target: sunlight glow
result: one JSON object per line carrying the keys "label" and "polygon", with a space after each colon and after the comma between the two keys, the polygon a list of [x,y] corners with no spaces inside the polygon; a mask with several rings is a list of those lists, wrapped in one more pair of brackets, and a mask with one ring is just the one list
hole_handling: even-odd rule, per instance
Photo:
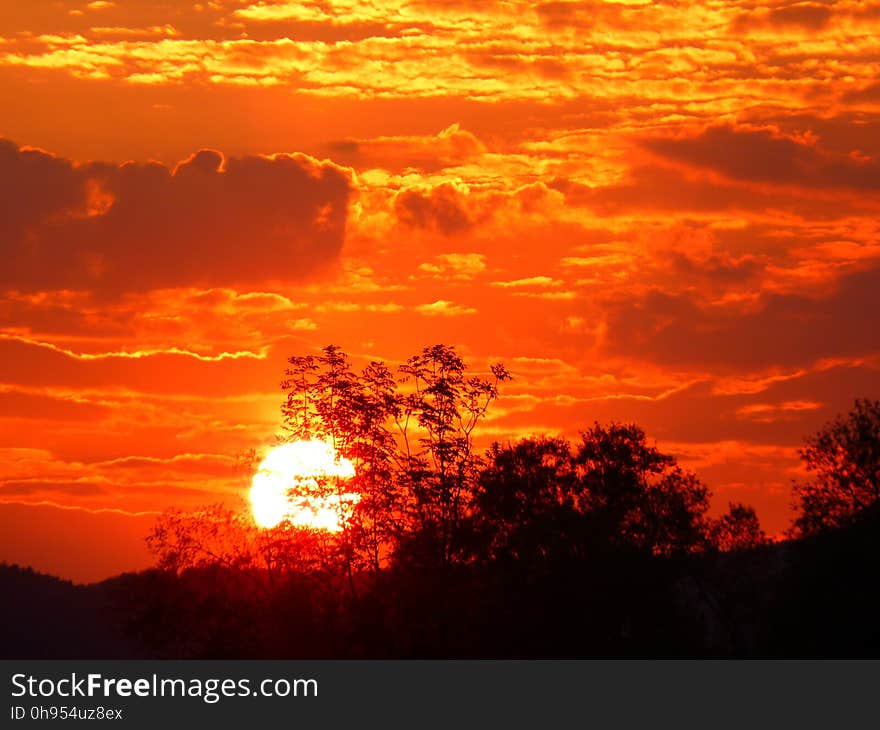
{"label": "sunlight glow", "polygon": [[341,531],[360,495],[353,493],[338,493],[335,488],[338,480],[352,478],[355,473],[353,463],[337,454],[332,444],[324,441],[312,440],[292,442],[273,448],[262,461],[252,479],[250,498],[254,520],[262,528],[272,528],[286,521],[295,526],[318,529],[334,532]]}

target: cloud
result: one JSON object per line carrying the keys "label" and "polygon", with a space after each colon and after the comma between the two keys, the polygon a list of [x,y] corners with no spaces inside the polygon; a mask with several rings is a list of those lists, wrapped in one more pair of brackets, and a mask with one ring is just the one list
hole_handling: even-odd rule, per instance
{"label": "cloud", "polygon": [[807,2],[798,2],[791,4],[782,4],[776,7],[768,8],[760,8],[737,16],[733,24],[734,30],[740,32],[747,31],[753,28],[788,28],[795,27],[814,32],[822,29],[827,26],[833,15],[833,9],[827,5]]}
{"label": "cloud", "polygon": [[12,291],[0,298],[0,339],[15,339],[58,351],[81,360],[116,358],[135,358],[173,353],[207,361],[234,358],[263,358],[266,349],[282,333],[292,330],[313,329],[315,323],[303,316],[304,302],[294,302],[282,295],[263,291],[238,291],[227,288],[177,288],[124,293],[110,301],[105,296],[86,291],[55,290],[24,293]]}
{"label": "cloud", "polygon": [[[54,351],[76,360],[84,361],[114,359],[138,359],[166,355],[174,355],[183,356],[206,362],[215,362],[227,359],[235,360],[243,358],[256,359],[265,359],[268,348],[264,348],[259,352],[244,350],[232,352],[222,351],[215,354],[204,354],[176,347],[169,347],[162,349],[145,349],[110,351],[92,353],[86,352],[76,352],[47,342],[43,342],[29,338],[4,334],[0,333],[0,340],[10,340]],[[314,323],[307,319],[295,320],[295,329],[314,329]]]}
{"label": "cloud", "polygon": [[529,288],[542,288],[559,286],[562,282],[551,277],[539,275],[514,280],[504,281],[494,281],[490,282],[490,286],[502,288],[514,289]]}
{"label": "cloud", "polygon": [[407,226],[438,232],[446,236],[461,233],[471,228],[473,224],[465,208],[464,196],[456,187],[450,184],[442,184],[427,191],[408,189],[399,193],[394,199],[394,210],[399,220]]}
{"label": "cloud", "polygon": [[404,309],[403,305],[393,302],[372,302],[364,303],[340,300],[331,300],[315,305],[315,311],[320,312],[331,312],[354,313],[362,312],[391,314],[399,312]]}
{"label": "cloud", "polygon": [[730,125],[711,126],[691,137],[645,140],[644,146],[665,158],[696,167],[713,170],[733,180],[761,182],[810,188],[838,188],[872,191],[880,190],[880,161],[854,153],[850,154],[832,153],[822,148],[815,139],[791,136],[770,128],[735,127]]}
{"label": "cloud", "polygon": [[[75,16],[61,12],[41,18],[25,10],[11,9],[12,20],[0,23],[5,42],[0,64],[61,73],[114,85],[199,86],[274,88],[322,97],[370,100],[427,98],[445,104],[448,100],[542,102],[549,108],[572,104],[584,115],[645,122],[645,105],[655,103],[653,116],[677,120],[676,114],[700,120],[756,108],[753,99],[773,98],[774,108],[809,105],[817,94],[827,98],[864,74],[864,59],[874,57],[876,5],[866,3],[779,2],[767,8],[752,3],[614,2],[425,2],[256,2],[177,4],[146,0]],[[407,127],[392,124],[388,132],[404,135]],[[354,129],[341,127],[334,134],[358,134]],[[443,114],[444,124],[461,116]],[[174,33],[154,32],[168,25]]]}
{"label": "cloud", "polygon": [[48,494],[60,494],[72,496],[89,496],[100,495],[108,493],[108,485],[104,483],[97,483],[85,480],[79,481],[52,481],[34,479],[36,480],[6,481],[0,482],[0,497],[4,502],[8,496],[18,496]]}
{"label": "cloud", "polygon": [[419,170],[428,173],[454,166],[458,166],[477,159],[487,151],[482,141],[456,123],[435,134],[428,135],[390,136],[356,139],[345,139],[327,143],[326,148],[332,159],[346,165],[350,165],[358,169],[380,168],[391,171]]}
{"label": "cloud", "polygon": [[486,269],[486,255],[477,253],[449,253],[436,256],[432,262],[427,262],[418,266],[419,271],[429,275],[433,278],[440,280],[448,280],[467,281],[471,280]]}
{"label": "cloud", "polygon": [[593,187],[565,178],[556,178],[549,183],[550,187],[563,193],[568,207],[587,207],[604,216],[618,215],[623,212],[679,214],[685,212],[704,216],[745,215],[758,216],[772,214],[773,220],[779,220],[779,212],[790,213],[809,220],[837,218],[849,214],[864,214],[870,202],[859,196],[838,196],[833,199],[820,195],[821,190],[815,189],[758,185],[753,181],[722,179],[709,168],[697,170],[665,164],[646,164],[634,167],[620,180],[609,185]]}
{"label": "cloud", "polygon": [[388,18],[389,13],[380,6],[338,1],[334,3],[314,2],[258,2],[233,11],[236,17],[260,22],[286,20],[315,21],[326,21],[338,19],[345,21],[381,21]]}
{"label": "cloud", "polygon": [[583,1],[573,0],[555,0],[538,4],[535,9],[539,18],[551,29],[562,29],[570,27],[613,26],[623,25],[626,21],[633,22],[635,13],[642,12],[650,8],[650,3],[633,3],[631,8],[628,3]]}
{"label": "cloud", "polygon": [[740,370],[808,366],[824,358],[868,356],[880,352],[880,329],[866,325],[865,313],[880,310],[880,267],[844,276],[834,292],[824,297],[814,297],[804,294],[763,294],[756,303],[705,305],[690,292],[673,295],[654,290],[643,295],[619,300],[608,308],[605,345],[610,352],[648,360],[660,365],[676,367],[709,367],[719,373]]}
{"label": "cloud", "polygon": [[10,418],[34,420],[69,421],[94,421],[106,416],[110,410],[106,405],[99,403],[90,403],[80,399],[58,397],[14,391],[5,386],[0,386],[0,418]]}
{"label": "cloud", "polygon": [[857,104],[864,102],[871,104],[880,104],[880,83],[873,83],[857,90],[848,92],[843,95],[844,102]]}
{"label": "cloud", "polygon": [[736,410],[737,417],[744,419],[767,423],[780,420],[797,418],[802,412],[818,410],[822,407],[822,403],[808,400],[786,401],[779,403],[756,403],[741,407]]}
{"label": "cloud", "polygon": [[431,303],[416,306],[416,311],[427,316],[434,316],[453,317],[477,313],[475,308],[459,305],[447,300],[438,300]]}
{"label": "cloud", "polygon": [[96,289],[111,293],[188,285],[211,286],[299,280],[338,257],[344,236],[350,187],[347,174],[337,166],[298,154],[223,158],[218,152],[203,149],[172,169],[157,163],[90,163],[79,165],[39,150],[18,148],[9,141],[0,141],[0,189],[9,212],[0,222],[0,250],[5,264],[0,273],[0,287],[21,290],[48,289]]}
{"label": "cloud", "polygon": [[175,352],[156,352],[147,357],[114,357],[94,359],[81,359],[65,353],[59,348],[49,348],[17,338],[2,338],[0,342],[0,382],[13,383],[20,385],[49,386],[59,383],[76,388],[88,387],[109,388],[123,384],[130,388],[156,393],[197,393],[209,395],[225,395],[243,388],[258,391],[268,382],[273,382],[279,367],[274,357],[264,358],[243,357],[206,360]]}

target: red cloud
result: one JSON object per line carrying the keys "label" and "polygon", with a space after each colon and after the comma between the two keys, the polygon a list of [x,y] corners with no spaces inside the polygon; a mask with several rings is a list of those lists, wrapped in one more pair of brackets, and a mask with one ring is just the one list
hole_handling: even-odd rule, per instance
{"label": "red cloud", "polygon": [[465,209],[462,196],[452,185],[442,184],[427,192],[412,190],[405,190],[397,195],[394,204],[395,211],[400,221],[412,227],[438,231],[445,235],[452,235],[468,229],[473,225]]}
{"label": "red cloud", "polygon": [[832,17],[832,9],[825,5],[813,3],[786,3],[770,9],[762,8],[739,15],[734,22],[734,31],[746,31],[755,27],[798,27],[812,31],[820,30],[828,24]]}
{"label": "red cloud", "polygon": [[0,223],[4,263],[0,285],[21,290],[54,288],[91,289],[113,292],[191,285],[219,285],[300,279],[339,254],[343,242],[350,189],[348,176],[337,166],[301,155],[249,156],[224,159],[217,151],[203,150],[172,169],[158,163],[113,165],[102,163],[77,165],[41,151],[18,149],[8,141],[0,142],[0,188],[10,213]]}
{"label": "red cloud", "polygon": [[695,136],[672,139],[656,139],[644,141],[644,146],[662,157],[699,168],[710,169],[732,179],[819,189],[838,188],[872,191],[880,190],[880,161],[856,154],[831,153],[812,141],[784,135],[772,129],[722,125],[707,128]]}
{"label": "red cloud", "polygon": [[745,309],[736,305],[706,305],[689,293],[670,295],[656,289],[641,296],[624,298],[609,306],[606,344],[611,352],[644,358],[656,363],[681,367],[709,367],[719,372],[778,367],[808,366],[822,359],[870,356],[880,352],[880,331],[866,324],[865,313],[877,311],[880,306],[880,267],[845,276],[833,294],[822,299],[800,294],[769,294],[762,296],[758,304]]}

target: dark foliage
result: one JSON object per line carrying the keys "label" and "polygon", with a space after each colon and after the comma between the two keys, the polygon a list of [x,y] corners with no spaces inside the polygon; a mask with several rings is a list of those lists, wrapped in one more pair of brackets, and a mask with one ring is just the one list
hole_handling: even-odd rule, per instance
{"label": "dark foliage", "polygon": [[769,652],[774,654],[825,657],[877,657],[880,653],[880,629],[877,619],[880,603],[880,511],[877,506],[864,510],[848,521],[846,527],[826,530],[789,544],[788,551],[776,590],[780,599],[773,604],[767,627],[767,634],[762,638]]}
{"label": "dark foliage", "polygon": [[797,515],[792,530],[793,537],[815,535],[825,530],[849,525],[858,520],[863,512],[875,509],[880,503],[880,401],[859,399],[849,413],[839,416],[806,440],[806,446],[801,451],[801,456],[812,479],[804,483],[795,485]]}
{"label": "dark foliage", "polygon": [[871,513],[847,527],[805,539],[731,552],[709,551],[669,557],[633,551],[610,551],[587,558],[566,556],[545,559],[539,568],[527,570],[515,559],[454,567],[438,575],[400,564],[364,579],[356,598],[305,575],[292,574],[268,587],[265,573],[217,566],[189,569],[181,573],[148,570],[85,588],[10,566],[0,570],[3,657],[118,658],[401,658],[686,657],[876,657],[880,651],[878,571],[880,567],[880,514]]}

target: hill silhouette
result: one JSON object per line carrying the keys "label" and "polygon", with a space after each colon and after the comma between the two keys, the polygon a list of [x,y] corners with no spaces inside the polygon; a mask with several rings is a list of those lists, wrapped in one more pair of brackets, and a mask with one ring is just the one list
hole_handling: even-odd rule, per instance
{"label": "hill silhouette", "polygon": [[119,585],[129,580],[139,580],[138,576],[126,575],[89,585],[76,585],[71,582],[15,565],[0,564],[0,637],[0,649],[4,658],[67,659],[108,658],[119,659],[138,658],[142,652],[135,637],[126,633],[121,619],[117,613],[118,604],[115,600]]}

